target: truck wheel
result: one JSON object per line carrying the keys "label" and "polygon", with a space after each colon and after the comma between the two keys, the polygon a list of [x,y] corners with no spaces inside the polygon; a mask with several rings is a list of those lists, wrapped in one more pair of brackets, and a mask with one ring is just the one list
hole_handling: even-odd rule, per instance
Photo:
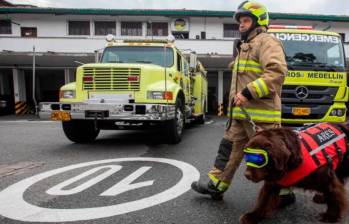
{"label": "truck wheel", "polygon": [[175,115],[175,119],[167,121],[166,129],[167,133],[168,142],[171,144],[176,144],[180,142],[181,140],[185,122],[185,117],[183,109],[183,104],[181,100],[182,99],[177,99],[176,102]]}
{"label": "truck wheel", "polygon": [[78,143],[86,143],[93,142],[96,138],[98,135],[100,130],[98,129],[96,130],[94,126],[94,122],[89,120],[72,120],[70,121],[63,121],[62,124],[63,130],[67,138],[73,142]]}
{"label": "truck wheel", "polygon": [[197,123],[201,125],[205,124],[205,120],[206,118],[205,114],[201,115],[197,118]]}

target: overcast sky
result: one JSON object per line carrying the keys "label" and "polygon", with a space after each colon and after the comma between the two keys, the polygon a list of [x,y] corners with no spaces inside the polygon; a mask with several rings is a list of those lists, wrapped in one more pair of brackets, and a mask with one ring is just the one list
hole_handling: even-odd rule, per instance
{"label": "overcast sky", "polygon": [[[226,10],[231,11],[235,10],[242,1],[230,0],[8,0],[9,2],[23,4],[27,3],[43,7],[81,8],[96,8],[119,9],[181,9],[186,8],[186,9],[209,10]],[[345,15],[349,16],[349,0],[259,0],[260,3],[264,3],[269,9],[272,12],[297,13],[323,14],[340,15]]]}

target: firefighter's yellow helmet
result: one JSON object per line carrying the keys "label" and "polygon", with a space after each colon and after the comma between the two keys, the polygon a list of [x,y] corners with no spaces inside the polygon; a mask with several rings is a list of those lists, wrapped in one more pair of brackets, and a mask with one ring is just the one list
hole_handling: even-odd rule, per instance
{"label": "firefighter's yellow helmet", "polygon": [[239,22],[239,18],[242,16],[250,16],[255,17],[258,25],[263,26],[268,26],[269,24],[269,15],[266,7],[263,5],[259,3],[255,2],[246,1],[242,3],[241,3],[235,13],[234,17],[237,22]]}

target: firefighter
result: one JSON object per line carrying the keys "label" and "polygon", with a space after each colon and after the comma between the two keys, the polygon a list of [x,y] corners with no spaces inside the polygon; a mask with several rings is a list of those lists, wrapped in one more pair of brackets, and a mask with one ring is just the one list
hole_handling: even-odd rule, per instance
{"label": "firefighter", "polygon": [[[239,24],[239,30],[241,37],[239,44],[235,47],[238,53],[233,64],[232,79],[229,99],[230,105],[228,112],[230,119],[229,125],[220,144],[214,165],[208,174],[209,180],[207,184],[199,182],[194,182],[191,188],[199,193],[211,195],[212,199],[221,200],[224,193],[230,185],[236,170],[237,170],[244,156],[243,147],[254,134],[256,130],[254,124],[259,128],[264,129],[280,127],[281,123],[281,89],[287,70],[284,52],[281,42],[271,35],[266,33],[269,23],[269,16],[266,8],[261,4],[254,2],[245,1],[239,5],[234,17]],[[280,207],[293,203],[295,199],[294,193],[287,189],[283,189],[280,194]]]}

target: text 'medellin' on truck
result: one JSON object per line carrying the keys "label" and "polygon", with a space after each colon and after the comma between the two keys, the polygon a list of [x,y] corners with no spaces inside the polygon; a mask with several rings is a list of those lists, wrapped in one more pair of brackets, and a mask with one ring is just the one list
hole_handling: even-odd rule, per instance
{"label": "text 'medellin' on truck", "polygon": [[346,103],[348,99],[347,77],[345,61],[344,48],[340,35],[333,32],[317,31],[308,26],[289,26],[275,25],[270,27],[269,32],[282,41],[285,51],[288,68],[288,73],[282,91],[282,122],[292,124],[316,123],[321,122],[344,122],[346,119]]}
{"label": "text 'medellin' on truck", "polygon": [[62,121],[63,130],[68,139],[74,142],[81,143],[93,141],[102,129],[147,129],[155,126],[161,128],[169,143],[178,143],[181,139],[185,123],[193,122],[204,123],[207,104],[207,84],[206,71],[196,58],[196,54],[192,52],[188,54],[191,61],[188,62],[183,52],[175,47],[173,40],[115,40],[112,35],[107,35],[108,43],[104,50],[100,63],[85,64],[77,68],[76,77],[76,82],[65,85],[60,90],[60,102],[46,102],[40,103],[40,118]]}

